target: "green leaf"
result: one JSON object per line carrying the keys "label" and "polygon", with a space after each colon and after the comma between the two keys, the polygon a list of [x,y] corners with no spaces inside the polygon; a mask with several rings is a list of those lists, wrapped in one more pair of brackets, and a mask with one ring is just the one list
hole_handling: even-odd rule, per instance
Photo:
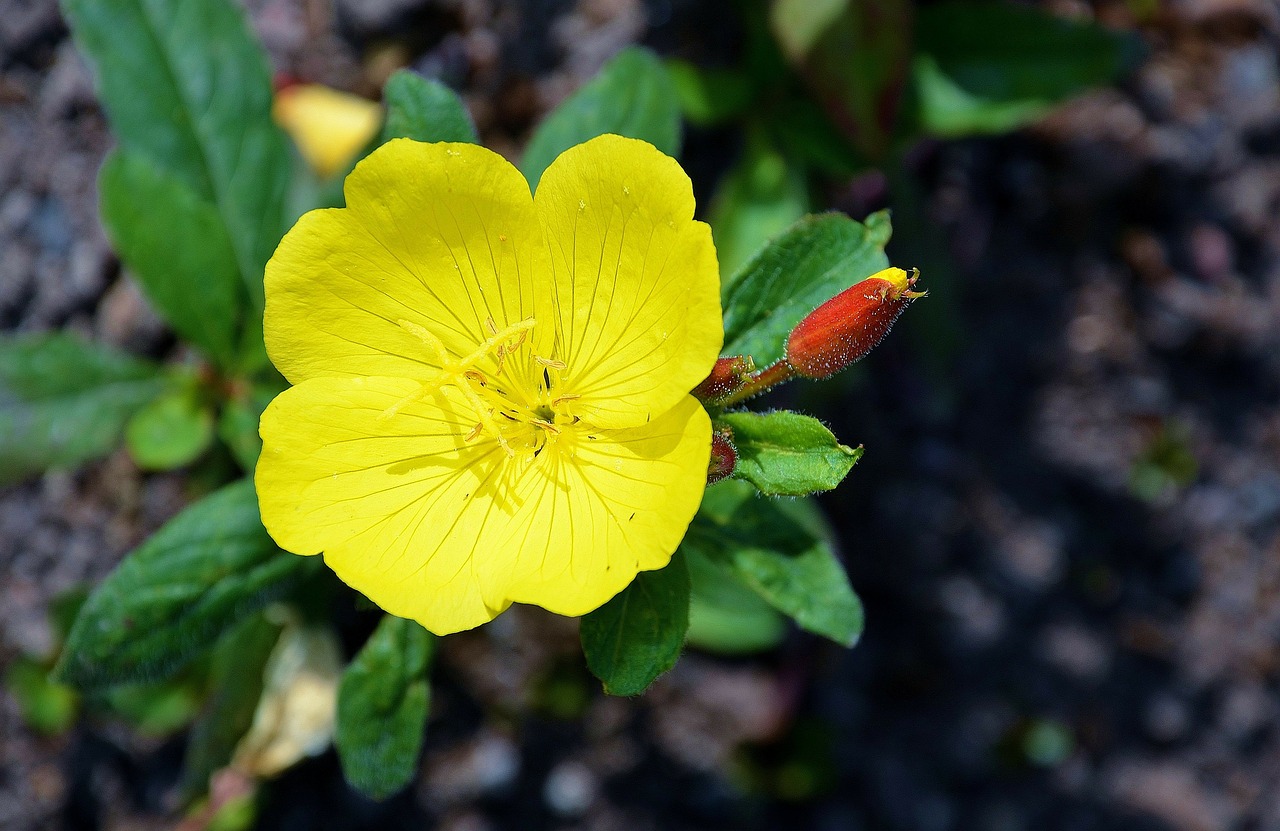
{"label": "green leaf", "polygon": [[382,135],[383,142],[402,137],[425,142],[456,142],[477,143],[478,139],[473,121],[464,103],[452,89],[436,81],[425,78],[408,70],[397,70],[386,82],[383,93],[388,112]]}
{"label": "green leaf", "polygon": [[236,460],[245,471],[250,472],[254,470],[262,448],[262,442],[259,432],[259,422],[262,413],[278,391],[255,387],[248,395],[232,398],[224,402],[219,418],[217,429],[219,437],[228,447]]}
{"label": "green leaf", "polygon": [[812,417],[788,411],[761,413],[742,411],[721,414],[716,421],[731,428],[738,459],[734,477],[748,481],[764,494],[772,496],[801,496],[834,488],[842,481],[862,455],[862,449],[843,446],[822,423]]}
{"label": "green leaf", "polygon": [[856,644],[864,625],[862,607],[830,545],[816,536],[792,507],[756,496],[751,485],[730,480],[708,488],[701,507],[683,543],[734,574],[776,608],[794,618],[799,626],[848,647]]}
{"label": "green leaf", "polygon": [[722,277],[726,280],[737,274],[744,264],[773,237],[783,231],[807,212],[810,202],[804,170],[793,164],[757,136],[750,141],[742,157],[719,185],[708,219],[712,228]]}
{"label": "green leaf", "polygon": [[65,333],[0,339],[0,484],[16,481],[49,468],[72,466],[106,454],[118,446],[126,420],[173,383],[158,367],[104,346],[86,342]]}
{"label": "green leaf", "polygon": [[168,736],[188,726],[199,712],[203,697],[203,674],[185,671],[176,677],[153,683],[120,685],[107,690],[103,696],[108,707],[127,722],[133,729],[144,735],[156,737]]}
{"label": "green leaf", "polygon": [[915,4],[909,0],[775,0],[771,6],[771,27],[790,63],[795,67],[847,141],[867,158],[882,159],[889,149],[909,71],[912,52],[911,27]]}
{"label": "green leaf", "polygon": [[49,678],[48,667],[33,657],[23,655],[14,660],[4,675],[4,686],[17,703],[23,721],[33,730],[47,736],[60,735],[72,727],[79,712],[79,697],[74,690]]}
{"label": "green leaf", "polygon": [[248,732],[264,688],[264,672],[267,661],[280,636],[281,627],[257,613],[226,634],[214,648],[210,669],[211,696],[203,712],[193,727],[183,767],[184,787],[190,793],[201,793],[209,787],[209,776],[229,763],[240,739]]}
{"label": "green leaf", "polygon": [[602,134],[611,133],[647,141],[669,156],[678,156],[680,141],[680,114],[678,97],[673,83],[661,61],[645,48],[630,47],[620,52],[601,69],[600,73],[552,112],[536,129],[525,151],[521,167],[533,190],[544,171],[558,155],[569,148]]}
{"label": "green leaf", "polygon": [[659,570],[639,572],[632,583],[605,605],[581,618],[580,636],[587,663],[592,673],[603,682],[605,692],[612,695],[627,696],[641,694],[660,675],[671,669],[678,659],[688,626],[690,585],[689,574],[682,555],[678,550],[669,565]]}
{"label": "green leaf", "polygon": [[691,590],[687,641],[689,645],[708,651],[731,655],[758,652],[772,648],[781,642],[788,630],[785,618],[731,572],[712,562],[695,547],[681,545],[690,575]]}
{"label": "green leaf", "polygon": [[83,688],[152,681],[170,676],[235,624],[290,589],[309,570],[310,560],[279,551],[262,526],[252,481],[246,480],[227,486],[186,509],[130,554],[107,578],[84,605],[74,625],[56,671],[59,679]]}
{"label": "green leaf", "polygon": [[416,622],[387,615],[343,674],[339,688],[335,742],[346,779],[356,788],[373,799],[385,799],[406,787],[416,771],[427,719],[430,694],[427,672],[434,649],[434,637]]}
{"label": "green leaf", "polygon": [[283,202],[292,167],[286,139],[271,118],[272,92],[266,58],[250,34],[243,11],[233,0],[63,0],[62,9],[78,46],[92,68],[115,135],[126,153],[144,158],[189,188],[196,197],[215,207],[233,249],[252,311],[247,322],[260,334],[260,317],[263,305],[263,267],[284,232]]}
{"label": "green leaf", "polygon": [[206,352],[220,367],[228,368],[234,363],[243,293],[234,251],[215,206],[197,196],[187,184],[138,155],[116,150],[109,155],[99,175],[100,204],[103,222],[116,250],[157,312],[181,335]]}
{"label": "green leaf", "polygon": [[1054,104],[1094,86],[1106,84],[1117,78],[1140,50],[1136,40],[1091,23],[1065,20],[1035,8],[1003,2],[957,2],[953,0],[921,7],[916,30],[918,53],[914,68],[919,123],[925,132],[946,137],[1003,132],[1034,119]]}
{"label": "green leaf", "polygon": [[684,115],[691,123],[701,126],[715,126],[742,115],[751,104],[756,91],[746,73],[729,69],[703,68],[682,59],[669,59],[665,64]]}
{"label": "green leaf", "polygon": [[721,353],[725,355],[750,355],[761,367],[782,359],[789,332],[814,308],[861,280],[889,266],[884,250],[892,231],[886,211],[868,216],[865,225],[840,214],[831,213],[804,217],[765,247],[728,283],[724,293],[725,342]]}
{"label": "green leaf", "polygon": [[140,410],[131,418],[126,427],[125,438],[130,454],[139,467],[146,470],[171,470],[189,464],[205,452],[213,442],[214,422],[212,411],[202,402],[197,389],[184,389],[171,392],[158,397]]}

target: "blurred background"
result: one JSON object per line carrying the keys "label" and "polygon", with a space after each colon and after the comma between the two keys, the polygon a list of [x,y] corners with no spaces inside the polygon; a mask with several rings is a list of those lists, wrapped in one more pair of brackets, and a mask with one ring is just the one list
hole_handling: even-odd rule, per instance
{"label": "blurred background", "polygon": [[[739,258],[806,210],[894,211],[893,264],[920,267],[929,292],[867,360],[832,384],[784,387],[776,400],[814,413],[866,454],[842,487],[822,498],[869,624],[852,651],[791,631],[767,652],[729,657],[692,650],[642,698],[605,698],[582,664],[575,623],[526,608],[441,644],[422,777],[388,803],[370,802],[346,787],[332,751],[287,770],[263,789],[256,827],[299,829],[672,829],[1273,831],[1280,828],[1280,9],[1271,0],[1053,0],[1037,9],[1115,32],[1121,59],[1108,79],[1062,104],[958,124],[937,119],[900,153],[886,154],[872,131],[847,130],[834,160],[788,106],[811,99],[838,126],[820,73],[789,75],[751,3],[662,0],[249,0],[249,15],[281,81],[317,82],[375,100],[389,72],[406,65],[461,92],[487,145],[515,159],[536,122],[627,44],[644,44],[672,63],[687,115],[683,160],[726,258]],[[176,787],[190,720],[201,703],[178,687],[159,698],[86,709],[40,682],[39,661],[58,641],[60,608],[184,505],[198,471],[141,475],[123,451],[97,464],[0,489],[0,829],[155,829],[176,827],[182,814]],[[23,333],[65,328],[155,359],[182,352],[112,255],[97,219],[95,174],[111,142],[89,75],[52,0],[0,0],[0,330]],[[1051,51],[1029,45],[1001,70],[1011,85],[1055,73]],[[868,4],[886,12],[888,31],[910,31],[901,3]],[[735,77],[753,79],[735,111]]]}

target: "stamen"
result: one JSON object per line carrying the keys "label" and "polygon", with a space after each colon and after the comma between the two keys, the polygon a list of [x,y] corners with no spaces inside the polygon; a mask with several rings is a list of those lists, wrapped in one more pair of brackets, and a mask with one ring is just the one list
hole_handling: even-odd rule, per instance
{"label": "stamen", "polygon": [[566,368],[566,364],[562,361],[555,359],[549,359],[539,356],[534,356],[537,363],[545,367],[558,370],[563,370]]}
{"label": "stamen", "polygon": [[583,396],[576,394],[566,394],[551,400],[552,407],[557,407],[564,402],[580,399]]}
{"label": "stamen", "polygon": [[401,328],[414,335],[436,353],[435,356],[443,367],[448,363],[448,353],[442,341],[427,329],[420,325],[404,319],[400,319],[396,322]]}
{"label": "stamen", "polygon": [[464,438],[464,443],[469,443],[475,440],[481,433],[484,426],[482,422],[478,422]]}

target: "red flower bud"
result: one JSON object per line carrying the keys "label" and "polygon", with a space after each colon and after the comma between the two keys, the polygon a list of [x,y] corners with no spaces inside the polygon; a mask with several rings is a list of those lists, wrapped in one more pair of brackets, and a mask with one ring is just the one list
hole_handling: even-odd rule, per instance
{"label": "red flower bud", "polygon": [[899,315],[913,300],[927,293],[911,291],[919,275],[915,269],[910,275],[901,268],[888,268],[854,285],[821,305],[800,322],[789,335],[786,350],[786,361],[798,374],[815,379],[828,378],[864,357],[884,338]]}
{"label": "red flower bud", "polygon": [[712,432],[711,454],[708,469],[707,481],[708,485],[718,482],[732,475],[736,468],[737,458],[737,452],[731,440],[732,436],[731,432],[727,430],[716,430]]}
{"label": "red flower bud", "polygon": [[740,389],[746,382],[748,374],[754,370],[754,363],[750,357],[734,356],[718,358],[708,377],[692,390],[692,395],[704,402],[712,402],[730,395]]}

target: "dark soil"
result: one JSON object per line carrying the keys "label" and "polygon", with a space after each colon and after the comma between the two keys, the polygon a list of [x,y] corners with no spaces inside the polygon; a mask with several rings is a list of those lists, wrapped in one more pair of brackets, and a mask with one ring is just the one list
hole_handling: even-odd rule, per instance
{"label": "dark soil", "polygon": [[[894,263],[922,265],[931,296],[908,313],[888,341],[841,384],[784,390],[785,399],[821,414],[846,443],[865,443],[868,453],[844,486],[825,499],[870,623],[860,645],[849,652],[796,633],[773,656],[729,661],[691,653],[643,699],[606,699],[581,668],[573,623],[524,609],[444,644],[422,777],[411,790],[379,806],[345,787],[332,752],[298,766],[263,788],[262,829],[885,829],[889,831],[1280,831],[1280,20],[1267,0],[1172,0],[1142,31],[1151,53],[1118,89],[1091,94],[1016,136],[921,146],[910,160],[916,198],[895,207]],[[502,4],[488,0],[334,0],[253,0],[250,10],[279,71],[370,94],[399,61],[462,87],[487,144],[514,156],[533,122],[626,42],[640,41],[700,60],[733,52],[733,27],[717,24],[715,4],[594,0]],[[170,357],[176,346],[114,261],[96,221],[93,177],[109,139],[86,72],[71,47],[52,0],[0,0],[0,328],[15,332],[67,327],[147,355]],[[182,476],[141,476],[123,456],[0,492],[0,663],[51,646],[43,609],[60,591],[101,578],[122,555],[183,504]],[[174,784],[184,738],[143,739],[114,722],[87,721],[60,739],[33,735],[8,696],[0,697],[0,829],[172,828],[178,816]],[[720,136],[692,136],[687,161],[704,194],[729,157]],[[1054,5],[1131,27],[1126,5],[1065,0]],[[833,203],[862,213],[883,205],[857,187],[833,191]]]}

